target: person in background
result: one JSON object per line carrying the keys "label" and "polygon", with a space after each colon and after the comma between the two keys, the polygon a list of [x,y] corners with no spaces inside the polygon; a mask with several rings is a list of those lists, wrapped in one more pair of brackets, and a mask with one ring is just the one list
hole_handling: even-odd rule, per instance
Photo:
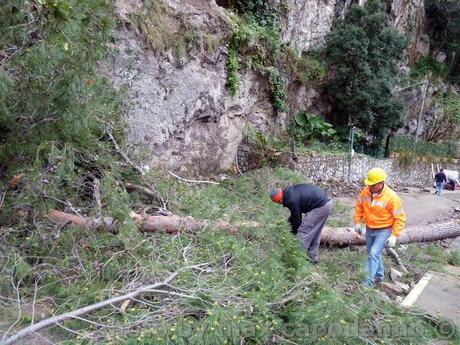
{"label": "person in background", "polygon": [[362,229],[361,222],[363,219],[366,227],[367,262],[365,267],[367,274],[367,278],[362,282],[366,286],[371,287],[376,283],[382,282],[384,278],[384,267],[382,257],[383,250],[385,246],[394,247],[397,239],[401,234],[405,225],[406,220],[406,216],[403,210],[402,203],[398,195],[389,187],[385,183],[387,176],[384,170],[379,167],[370,169],[364,182],[366,186],[360,193],[357,199],[354,216],[355,231],[362,235]]}
{"label": "person in background", "polygon": [[325,223],[332,210],[332,202],[326,191],[312,184],[297,184],[284,189],[280,188],[272,190],[270,194],[271,200],[276,203],[288,208],[291,213],[289,220],[292,233],[297,235],[303,248],[307,251],[310,258],[310,262],[314,264],[318,264],[318,250],[322,231]]}
{"label": "person in background", "polygon": [[448,181],[443,187],[445,190],[454,191],[456,186],[455,180],[451,178],[448,178]]}
{"label": "person in background", "polygon": [[435,180],[436,188],[435,195],[436,193],[439,197],[442,193],[442,191],[444,187],[444,184],[448,182],[445,174],[443,168],[441,168],[440,171],[435,174]]}

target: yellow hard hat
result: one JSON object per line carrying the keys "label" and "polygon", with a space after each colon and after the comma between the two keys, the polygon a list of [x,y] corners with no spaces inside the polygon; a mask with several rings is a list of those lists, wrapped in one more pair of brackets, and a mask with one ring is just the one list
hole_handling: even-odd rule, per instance
{"label": "yellow hard hat", "polygon": [[373,168],[368,171],[367,177],[364,181],[364,182],[367,186],[374,185],[381,182],[386,180],[387,176],[387,175],[383,169],[379,168]]}

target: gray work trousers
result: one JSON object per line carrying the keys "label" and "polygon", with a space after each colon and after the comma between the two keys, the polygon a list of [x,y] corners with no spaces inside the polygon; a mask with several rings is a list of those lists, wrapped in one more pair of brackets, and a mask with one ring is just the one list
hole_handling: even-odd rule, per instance
{"label": "gray work trousers", "polygon": [[316,262],[318,259],[318,250],[320,242],[322,230],[327,219],[331,212],[332,208],[332,202],[331,200],[322,206],[314,209],[307,213],[304,217],[301,224],[298,229],[297,235],[303,248],[308,251],[309,256],[312,262]]}

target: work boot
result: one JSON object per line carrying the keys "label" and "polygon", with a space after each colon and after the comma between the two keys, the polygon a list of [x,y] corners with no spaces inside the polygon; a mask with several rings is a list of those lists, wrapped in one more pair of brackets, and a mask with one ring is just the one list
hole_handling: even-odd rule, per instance
{"label": "work boot", "polygon": [[373,281],[374,285],[378,287],[380,287],[383,281],[382,279],[374,278]]}

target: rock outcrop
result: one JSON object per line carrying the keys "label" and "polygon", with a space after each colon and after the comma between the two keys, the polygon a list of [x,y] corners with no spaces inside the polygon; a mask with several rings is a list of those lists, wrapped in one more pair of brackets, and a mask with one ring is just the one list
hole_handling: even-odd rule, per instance
{"label": "rock outcrop", "polygon": [[409,39],[409,45],[407,51],[406,50],[408,59],[411,64],[418,60],[420,57],[428,55],[430,47],[428,37],[425,32],[426,30],[426,22],[424,4],[424,0],[392,0],[391,2],[389,14],[391,23],[399,32],[407,34]]}
{"label": "rock outcrop", "polygon": [[[161,165],[176,172],[189,176],[207,175],[232,168],[245,127],[251,127],[270,135],[282,133],[292,115],[301,109],[325,114],[331,108],[321,86],[305,85],[292,81],[287,84],[287,99],[291,113],[279,113],[270,102],[267,78],[252,70],[240,70],[240,87],[237,96],[231,96],[227,88],[227,47],[232,31],[233,23],[228,11],[217,4],[216,0],[160,0],[149,3],[138,0],[117,0],[115,4],[118,15],[124,25],[117,32],[112,61],[108,61],[101,69],[113,82],[116,87],[125,90],[127,106],[126,123],[126,135],[132,149],[131,155],[140,157],[145,164]],[[270,0],[274,5],[282,6],[282,40],[299,53],[321,47],[335,17],[340,17],[352,3],[360,3],[364,1],[344,0]],[[423,1],[392,0],[390,13],[393,24],[400,31],[414,33],[409,54],[410,61],[426,53],[423,37],[424,22]]]}
{"label": "rock outcrop", "polygon": [[[282,116],[276,117],[273,107],[268,98],[267,81],[252,71],[242,72],[239,95],[232,97],[226,87],[226,49],[224,44],[218,43],[213,50],[202,48],[203,42],[191,42],[185,48],[186,54],[181,57],[170,49],[159,53],[147,48],[133,24],[130,16],[137,11],[143,11],[142,7],[134,1],[127,4],[119,0],[118,8],[119,16],[126,21],[127,28],[119,31],[116,43],[117,52],[112,62],[103,68],[117,87],[126,89],[128,105],[126,136],[135,148],[134,155],[140,155],[148,164],[163,165],[167,168],[188,175],[211,174],[217,171],[229,169],[234,161],[238,145],[241,141],[244,128],[249,125],[265,132],[282,125]],[[209,39],[226,40],[230,32],[230,25],[225,15],[219,7],[206,0],[182,1],[169,0],[165,4],[171,12],[171,18],[179,17],[195,32],[200,32]]]}
{"label": "rock outcrop", "polygon": [[285,25],[283,32],[283,41],[299,52],[317,49],[324,45],[325,41],[325,37],[330,30],[335,13],[335,1],[331,0],[291,0],[289,2]]}

